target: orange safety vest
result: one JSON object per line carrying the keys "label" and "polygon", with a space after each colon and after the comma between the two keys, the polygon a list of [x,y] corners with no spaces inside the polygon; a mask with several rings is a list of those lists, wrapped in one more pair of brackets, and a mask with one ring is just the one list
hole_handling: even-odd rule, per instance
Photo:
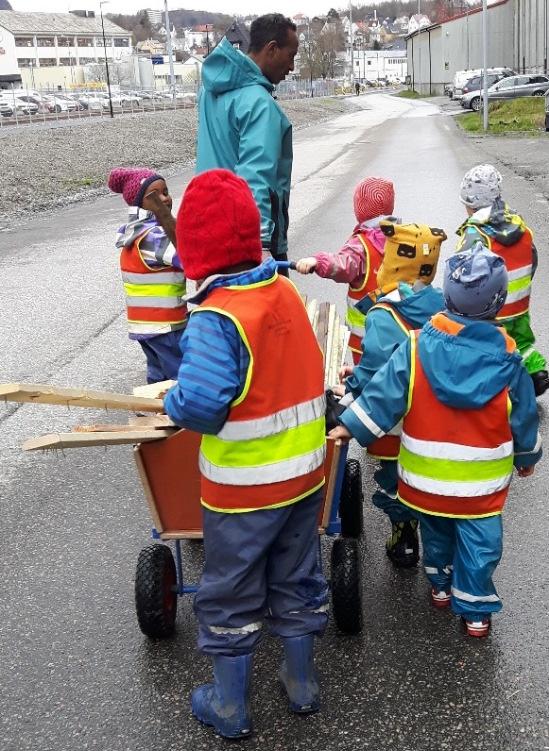
{"label": "orange safety vest", "polygon": [[356,310],[356,304],[371,292],[377,290],[377,274],[383,260],[383,256],[366,238],[361,232],[357,236],[363,247],[365,262],[365,273],[362,282],[358,287],[348,286],[347,299],[347,324],[350,330],[349,349],[360,357],[362,350],[362,341],[364,334],[365,315]]}
{"label": "orange safety vest", "polygon": [[504,259],[508,275],[508,289],[505,303],[497,315],[495,320],[502,320],[515,318],[528,312],[532,279],[533,257],[533,241],[531,229],[527,228],[518,242],[510,246],[504,245],[477,227],[477,231],[481,234],[491,251],[499,255]]}
{"label": "orange safety vest", "polygon": [[186,291],[185,278],[182,271],[173,266],[161,266],[157,268],[150,268],[142,257],[140,245],[150,230],[148,230],[131,246],[122,248],[120,256],[120,265],[126,300],[128,325],[130,333],[156,335],[183,328],[187,317],[187,307],[183,301]]}
{"label": "orange safety vest", "polygon": [[[402,424],[400,423],[385,435],[372,442],[367,448],[367,453],[378,459],[389,460],[396,460],[398,456],[400,447],[400,437]],[[369,316],[373,310],[380,309],[388,311],[393,317],[397,325],[409,336],[413,327],[387,302],[382,302],[375,304],[368,312]]]}
{"label": "orange safety vest", "polygon": [[[507,386],[480,409],[458,409],[444,404],[438,400],[425,374],[418,354],[416,340],[419,332],[411,332],[411,374],[409,392],[408,410],[404,418],[398,462],[398,497],[405,504],[424,513],[446,517],[477,518],[500,514],[506,499],[513,469],[513,441],[510,424],[510,404]],[[438,313],[431,321],[435,328],[456,335],[463,326]],[[515,342],[500,328],[508,353],[516,350]]]}
{"label": "orange safety vest", "polygon": [[203,435],[200,458],[202,504],[211,510],[232,513],[279,507],[295,503],[324,485],[325,433],[325,402],[323,357],[298,291],[290,281],[275,274],[272,278],[255,284],[216,288],[194,312],[213,311],[232,319],[250,355],[250,362],[243,391],[232,404],[225,424],[216,436]]}

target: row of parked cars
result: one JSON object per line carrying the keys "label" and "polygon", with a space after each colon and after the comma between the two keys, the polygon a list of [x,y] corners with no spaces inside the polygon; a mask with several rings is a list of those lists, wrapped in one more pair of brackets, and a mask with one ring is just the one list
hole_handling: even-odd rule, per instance
{"label": "row of parked cars", "polygon": [[[0,116],[11,117],[15,115],[32,115],[52,113],[68,113],[80,110],[99,111],[110,109],[109,94],[102,92],[85,92],[63,93],[59,92],[45,93],[23,89],[15,89],[7,91],[0,91]],[[116,108],[135,108],[164,103],[175,100],[193,107],[197,96],[192,92],[178,92],[174,95],[170,92],[160,92],[127,91],[111,94],[112,105]]]}
{"label": "row of parked cars", "polygon": [[[487,72],[487,94],[489,100],[499,100],[529,96],[544,96],[549,90],[549,77],[541,74],[516,74],[511,68],[489,68]],[[459,71],[454,77],[453,84],[446,89],[450,98],[459,101],[463,108],[479,111],[482,106],[483,91],[484,83],[482,70],[475,70],[471,71]]]}

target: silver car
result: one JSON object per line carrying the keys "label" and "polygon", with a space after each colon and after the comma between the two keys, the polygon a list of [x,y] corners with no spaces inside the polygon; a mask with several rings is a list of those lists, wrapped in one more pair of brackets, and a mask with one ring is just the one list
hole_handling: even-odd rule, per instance
{"label": "silver car", "polygon": [[549,89],[549,77],[541,74],[527,74],[521,75],[511,76],[500,81],[492,86],[488,90],[488,98],[492,100],[498,100],[530,96],[544,96]]}

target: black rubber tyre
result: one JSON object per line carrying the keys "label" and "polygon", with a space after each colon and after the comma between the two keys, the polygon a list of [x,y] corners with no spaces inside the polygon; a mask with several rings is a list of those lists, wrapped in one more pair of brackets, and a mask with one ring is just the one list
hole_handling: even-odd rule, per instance
{"label": "black rubber tyre", "polygon": [[341,532],[344,537],[359,538],[363,531],[363,499],[361,469],[359,461],[355,459],[349,459],[346,463],[339,507],[339,514],[341,522]]}
{"label": "black rubber tyre", "polygon": [[335,540],[332,548],[331,561],[332,604],[335,621],[339,630],[348,634],[358,634],[362,629],[362,616],[359,553],[358,540],[349,538],[341,537]]}
{"label": "black rubber tyre", "polygon": [[174,633],[177,608],[177,594],[175,590],[177,582],[175,564],[171,550],[168,546],[160,544],[153,544],[141,551],[138,558],[135,583],[135,603],[139,627],[144,634],[152,638],[166,638]]}
{"label": "black rubber tyre", "polygon": [[475,97],[471,100],[470,104],[470,108],[474,111],[479,112],[481,108],[481,98],[479,97]]}
{"label": "black rubber tyre", "polygon": [[545,92],[541,90],[539,91],[534,91],[532,95],[537,97],[546,95],[545,94]]}

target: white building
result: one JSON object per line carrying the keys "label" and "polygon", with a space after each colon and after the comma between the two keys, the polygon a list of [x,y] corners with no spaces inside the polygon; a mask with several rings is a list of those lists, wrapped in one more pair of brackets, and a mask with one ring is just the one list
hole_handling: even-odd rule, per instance
{"label": "white building", "polygon": [[105,61],[105,55],[109,61],[118,62],[132,53],[132,43],[130,33],[104,18],[105,42],[104,48],[101,21],[93,12],[77,11],[70,13],[24,13],[13,11],[0,11],[0,88],[8,88],[13,84],[33,88],[76,87],[84,82],[84,67]]}
{"label": "white building", "polygon": [[[353,79],[356,81],[367,82],[375,82],[380,79],[385,79],[389,81],[394,81],[397,79],[404,79],[407,73],[407,58],[406,51],[400,50],[387,50],[355,49],[353,55],[354,72]],[[346,63],[347,69],[350,65],[350,55],[348,50]]]}

